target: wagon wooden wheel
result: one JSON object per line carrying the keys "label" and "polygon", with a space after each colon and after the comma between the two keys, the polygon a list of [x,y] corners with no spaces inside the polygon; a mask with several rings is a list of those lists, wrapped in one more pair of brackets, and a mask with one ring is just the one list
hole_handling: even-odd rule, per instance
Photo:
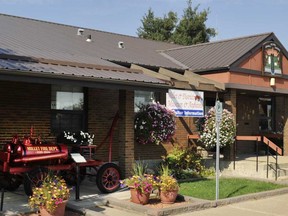
{"label": "wagon wooden wheel", "polygon": [[100,167],[97,173],[96,182],[97,186],[100,191],[104,193],[109,193],[114,192],[119,189],[121,176],[120,174],[120,170],[118,166],[116,164],[112,163],[106,163]]}

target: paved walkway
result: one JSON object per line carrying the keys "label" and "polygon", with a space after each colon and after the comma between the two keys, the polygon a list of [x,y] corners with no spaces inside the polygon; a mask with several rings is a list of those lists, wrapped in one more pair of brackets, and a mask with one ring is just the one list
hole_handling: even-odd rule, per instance
{"label": "paved walkway", "polygon": [[[177,216],[186,216],[190,215],[205,216],[222,216],[229,215],[238,216],[242,215],[249,216],[267,215],[276,216],[284,216],[288,215],[288,207],[287,203],[288,197],[288,188],[280,190],[275,193],[269,192],[259,195],[252,200],[244,201],[243,197],[236,200],[221,202],[225,206],[212,207],[214,202],[206,201],[196,201],[200,204],[193,207],[189,206],[190,211],[187,212],[188,206],[185,212],[177,212]],[[75,196],[75,191],[73,191],[68,203],[68,207],[74,211],[85,213],[86,216],[123,216],[138,216],[148,215],[150,216],[160,214],[154,211],[147,212],[148,207],[135,204],[128,201],[130,196],[128,191],[121,191],[110,194],[100,194],[95,183],[85,180],[81,186],[80,191],[80,200],[76,201]],[[0,215],[19,215],[24,213],[31,212],[27,203],[28,199],[24,192],[23,187],[21,187],[13,193],[9,192],[5,192],[3,210]],[[205,208],[209,207],[209,209],[202,209],[203,206]],[[198,208],[203,210],[196,209]]]}

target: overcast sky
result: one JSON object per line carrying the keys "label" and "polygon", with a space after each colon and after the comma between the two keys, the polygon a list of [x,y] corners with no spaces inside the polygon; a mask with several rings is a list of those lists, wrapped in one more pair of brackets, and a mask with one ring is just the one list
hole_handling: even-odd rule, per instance
{"label": "overcast sky", "polygon": [[[150,7],[154,11],[156,16],[162,17],[171,10],[177,13],[179,18],[183,15],[183,11],[187,6],[187,0],[0,0],[0,13],[25,17],[82,27],[136,36],[137,28],[141,26],[141,19]],[[288,49],[288,33],[287,26],[288,0],[192,0],[193,7],[200,4],[199,11],[210,8],[210,12],[206,26],[216,28],[218,35],[211,40],[219,40],[270,32],[274,32],[283,45]]]}

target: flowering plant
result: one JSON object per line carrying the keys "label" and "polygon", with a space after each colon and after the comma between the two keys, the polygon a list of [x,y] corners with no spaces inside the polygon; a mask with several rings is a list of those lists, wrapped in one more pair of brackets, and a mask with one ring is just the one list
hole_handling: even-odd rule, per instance
{"label": "flowering plant", "polygon": [[146,194],[151,193],[157,184],[157,182],[153,175],[149,174],[144,174],[142,175],[133,175],[133,176],[120,181],[122,187],[129,186],[127,187],[136,189],[137,193],[142,194]]}
{"label": "flowering plant", "polygon": [[50,174],[48,174],[43,180],[42,184],[38,187],[34,187],[32,191],[33,192],[32,196],[30,196],[28,201],[29,205],[32,209],[41,207],[45,208],[48,212],[53,213],[58,205],[69,198],[70,194],[70,190],[67,186],[65,180],[58,176]]}
{"label": "flowering plant", "polygon": [[179,188],[179,186],[177,181],[174,177],[169,175],[170,176],[160,176],[159,179],[160,180],[159,184],[159,188],[161,192],[173,191],[177,191]]}
{"label": "flowering plant", "polygon": [[161,192],[174,191],[178,191],[179,187],[177,180],[171,174],[172,172],[167,165],[162,165],[160,171],[160,176],[157,178],[158,182],[158,187]]}
{"label": "flowering plant", "polygon": [[[225,109],[223,109],[222,115],[222,119],[219,126],[220,131],[219,138],[219,142],[220,148],[223,147],[231,145],[235,140],[236,128],[234,120],[234,117],[232,113]],[[207,112],[209,113],[205,116],[205,120],[203,130],[200,134],[200,136],[199,141],[203,143],[204,144],[206,148],[210,149],[216,147],[217,137],[216,125],[215,108],[213,107]]]}
{"label": "flowering plant", "polygon": [[94,138],[94,134],[91,134],[87,132],[79,131],[74,133],[67,131],[63,131],[63,133],[59,136],[58,137],[57,141],[60,142],[62,142],[66,144],[70,144],[87,145],[92,145],[93,143]]}
{"label": "flowering plant", "polygon": [[147,168],[147,164],[142,161],[137,161],[139,162],[134,163],[132,167],[132,176],[123,180],[120,181],[121,187],[127,187],[136,189],[138,195],[139,194],[144,194],[151,193],[154,188],[156,187],[158,182],[157,181],[154,177],[154,176],[150,174],[146,174]]}
{"label": "flowering plant", "polygon": [[172,110],[167,109],[165,106],[158,103],[149,103],[151,104],[142,105],[139,110],[136,114],[135,119],[135,133],[136,141],[140,144],[144,144],[151,143],[159,145],[162,141],[169,141],[175,133],[176,123],[174,118],[175,114]]}

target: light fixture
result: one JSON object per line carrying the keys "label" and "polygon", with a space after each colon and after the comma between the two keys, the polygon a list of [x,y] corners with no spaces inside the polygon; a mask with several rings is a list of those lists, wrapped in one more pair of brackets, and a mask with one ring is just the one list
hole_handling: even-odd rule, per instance
{"label": "light fixture", "polygon": [[84,29],[79,28],[77,32],[77,35],[82,36],[84,31]]}
{"label": "light fixture", "polygon": [[92,38],[91,35],[88,35],[86,41],[87,42],[92,42]]}
{"label": "light fixture", "polygon": [[118,48],[122,48],[123,50],[124,46],[124,42],[120,41],[118,43]]}
{"label": "light fixture", "polygon": [[275,86],[275,79],[276,78],[272,77],[270,79],[270,85],[271,87]]}

